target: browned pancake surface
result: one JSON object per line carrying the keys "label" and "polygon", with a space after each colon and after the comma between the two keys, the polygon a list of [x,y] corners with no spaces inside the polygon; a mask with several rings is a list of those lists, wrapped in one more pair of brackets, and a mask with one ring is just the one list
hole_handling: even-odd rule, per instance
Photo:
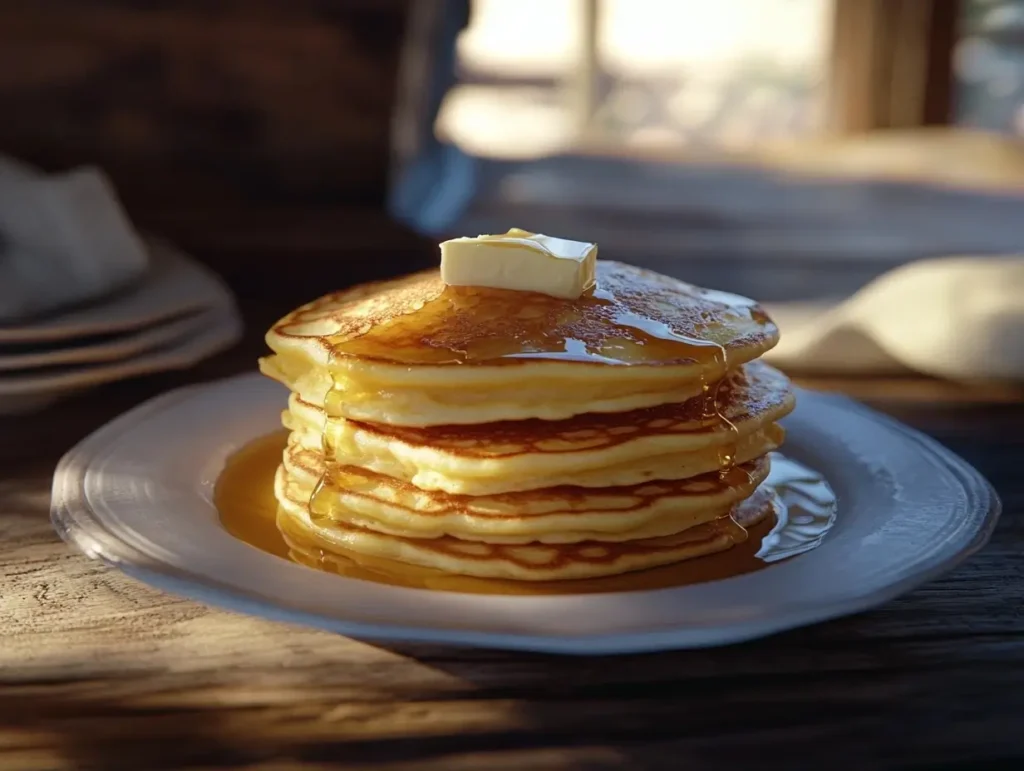
{"label": "browned pancake surface", "polygon": [[273,346],[275,336],[314,341],[331,355],[410,364],[514,364],[551,354],[588,363],[704,364],[720,355],[721,349],[742,351],[746,361],[775,345],[779,331],[758,305],[744,298],[704,289],[652,272],[612,261],[598,261],[597,288],[572,301],[535,293],[445,286],[436,270],[331,294],[294,311],[275,325],[268,339]]}
{"label": "browned pancake surface", "polygon": [[[735,466],[726,473],[717,471],[679,480],[658,480],[636,485],[598,488],[588,488],[565,485],[541,489],[479,496],[420,490],[408,482],[354,466],[339,466],[331,469],[325,484],[344,494],[376,502],[386,502],[389,507],[405,510],[419,516],[444,516],[457,513],[470,513],[474,516],[491,520],[518,519],[531,516],[530,511],[540,511],[535,516],[550,516],[582,512],[603,515],[616,515],[644,509],[660,499],[708,498],[731,495],[734,500],[748,493],[766,478],[771,464],[766,456]],[[323,456],[295,445],[286,448],[287,466],[293,470],[301,469],[309,478],[319,478],[324,469]]]}
{"label": "browned pancake surface", "polygon": [[[696,397],[677,404],[670,404],[618,413],[584,413],[562,421],[548,421],[533,419],[472,425],[447,425],[420,427],[391,426],[351,421],[364,431],[411,445],[428,447],[463,457],[497,458],[529,453],[563,453],[612,447],[644,437],[681,434],[722,432],[728,430],[721,417],[735,425],[750,423],[755,426],[777,420],[792,409],[793,399],[788,380],[782,373],[757,361],[736,371],[723,382],[715,397]],[[319,409],[316,405],[305,404],[310,409]]]}

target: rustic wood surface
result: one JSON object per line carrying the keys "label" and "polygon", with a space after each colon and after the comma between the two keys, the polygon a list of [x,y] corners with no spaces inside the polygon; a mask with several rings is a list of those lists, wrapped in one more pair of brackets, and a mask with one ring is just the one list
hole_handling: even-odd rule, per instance
{"label": "rustic wood surface", "polygon": [[873,389],[855,381],[833,381],[826,386],[865,394],[873,403],[936,436],[978,466],[1000,490],[1006,509],[991,545],[956,571],[874,612],[724,649],[596,659],[563,658],[419,645],[372,644],[213,609],[150,589],[67,549],[50,530],[47,507],[52,470],[62,451],[111,416],[170,386],[248,369],[261,344],[255,332],[235,352],[188,373],[157,376],[111,386],[55,408],[42,421],[6,420],[0,424],[4,456],[0,463],[0,769],[315,769],[331,767],[381,769],[668,769],[691,768],[967,769],[1004,768],[1024,758],[1024,455],[1024,404],[1005,389],[965,389],[916,381],[891,381]]}

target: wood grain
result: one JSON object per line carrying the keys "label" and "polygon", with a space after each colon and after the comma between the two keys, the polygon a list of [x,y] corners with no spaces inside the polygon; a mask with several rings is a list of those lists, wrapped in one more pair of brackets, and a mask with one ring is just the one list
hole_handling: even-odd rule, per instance
{"label": "wood grain", "polygon": [[[535,769],[822,768],[836,769],[1003,768],[1024,757],[1024,503],[1024,404],[975,405],[963,400],[887,400],[883,407],[935,434],[987,474],[1003,496],[1005,513],[991,545],[955,572],[873,612],[752,643],[715,650],[595,659],[562,658],[420,645],[377,645],[216,610],[152,590],[69,550],[54,537],[47,519],[49,477],[61,450],[112,414],[172,384],[248,368],[258,341],[252,340],[233,354],[190,373],[119,384],[47,413],[41,446],[32,459],[5,463],[0,486],[0,768],[209,769]],[[27,431],[25,423],[0,429],[8,439]]]}

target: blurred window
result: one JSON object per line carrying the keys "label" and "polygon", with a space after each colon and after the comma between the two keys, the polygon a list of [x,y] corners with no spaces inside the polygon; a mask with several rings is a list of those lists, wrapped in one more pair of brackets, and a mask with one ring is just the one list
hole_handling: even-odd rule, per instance
{"label": "blurred window", "polygon": [[421,232],[437,235],[501,232],[512,225],[600,243],[601,254],[758,298],[782,300],[842,296],[897,265],[929,255],[1018,251],[1022,235],[1017,190],[1024,190],[1024,146],[1005,138],[960,131],[955,123],[1009,131],[1020,124],[1024,67],[1012,64],[1024,45],[1024,0],[472,0],[416,0],[397,111],[390,211]]}
{"label": "blurred window", "polygon": [[799,136],[819,131],[823,122],[832,0],[478,0],[473,0],[470,23],[457,40],[457,85],[448,92],[437,120],[438,136],[477,156],[526,157],[587,148],[671,149],[703,147],[740,149],[766,139]]}

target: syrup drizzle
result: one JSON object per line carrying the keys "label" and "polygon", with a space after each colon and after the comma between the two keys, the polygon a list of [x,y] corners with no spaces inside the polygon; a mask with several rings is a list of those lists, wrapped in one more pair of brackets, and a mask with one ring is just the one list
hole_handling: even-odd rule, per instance
{"label": "syrup drizzle", "polygon": [[[720,344],[676,332],[650,315],[679,313],[669,302],[640,297],[634,285],[618,295],[616,280],[610,279],[591,288],[575,301],[534,293],[472,287],[448,287],[413,311],[393,318],[335,344],[335,351],[341,356],[359,357],[402,364],[455,365],[461,364],[512,365],[523,359],[542,359],[618,366],[688,361],[705,366],[719,363]],[[709,295],[703,299],[727,308],[729,313],[762,323],[757,307],[730,296]],[[688,325],[697,328],[712,323],[717,316],[709,311],[688,317]],[[716,379],[725,372],[715,372]]]}
{"label": "syrup drizzle", "polygon": [[[620,305],[615,308],[614,320],[617,325],[638,330],[655,339],[676,342],[686,347],[688,355],[700,365],[700,379],[703,404],[702,411],[702,420],[709,423],[717,430],[721,430],[730,434],[730,438],[719,446],[719,471],[723,479],[728,479],[735,466],[736,448],[739,434],[736,426],[724,416],[721,405],[720,390],[725,379],[724,375],[729,371],[728,353],[725,347],[714,341],[681,335],[662,322],[634,313]],[[593,290],[594,298],[610,303],[616,303],[614,295],[598,287]],[[708,370],[718,375],[709,382]]]}
{"label": "syrup drizzle", "polygon": [[332,350],[328,362],[328,369],[331,379],[331,384],[324,397],[323,412],[324,418],[321,433],[321,447],[324,458],[324,470],[315,484],[310,496],[309,505],[310,518],[316,521],[330,518],[332,510],[331,495],[329,480],[332,472],[337,463],[334,445],[330,437],[329,425],[334,401],[339,397],[339,383],[335,367],[335,355]]}

